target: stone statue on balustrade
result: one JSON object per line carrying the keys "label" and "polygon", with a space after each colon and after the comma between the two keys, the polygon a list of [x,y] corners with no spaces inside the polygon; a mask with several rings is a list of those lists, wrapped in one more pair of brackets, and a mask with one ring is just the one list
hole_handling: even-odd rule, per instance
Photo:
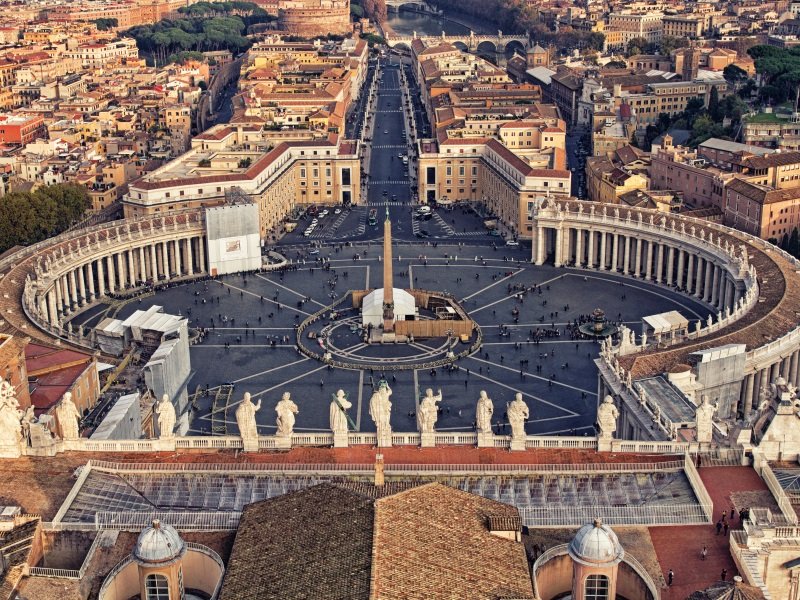
{"label": "stone statue on balustrade", "polygon": [[291,400],[291,396],[289,392],[284,392],[281,399],[277,404],[275,410],[277,414],[276,425],[277,423],[277,436],[286,438],[290,438],[292,434],[295,421],[295,416],[299,411],[297,405]]}
{"label": "stone statue on balustrade", "polygon": [[697,441],[702,444],[710,444],[713,439],[713,416],[716,411],[716,407],[710,404],[706,395],[702,395],[701,403],[697,408],[695,414],[697,437]]}
{"label": "stone statue on balustrade", "polygon": [[352,408],[352,403],[348,400],[344,391],[340,389],[332,397],[329,410],[330,427],[334,434],[347,434],[348,430],[348,426],[347,409]]}
{"label": "stone statue on balustrade", "polygon": [[476,414],[476,426],[478,433],[491,434],[493,433],[492,427],[493,407],[493,402],[488,396],[486,390],[481,390],[480,393],[477,405]]}
{"label": "stone statue on balustrade", "polygon": [[526,436],[525,427],[525,423],[530,417],[530,412],[528,407],[522,398],[522,393],[516,392],[514,401],[507,405],[507,415],[512,431],[511,450],[524,450]]}
{"label": "stone statue on balustrade", "polygon": [[176,421],[176,414],[175,409],[168,395],[164,394],[159,402],[155,405],[155,412],[158,416],[159,439],[172,439],[174,436],[174,429]]}
{"label": "stone statue on balustrade", "polygon": [[235,412],[235,416],[240,435],[245,445],[246,451],[249,444],[251,448],[254,443],[256,451],[258,444],[258,432],[256,420],[256,413],[261,407],[261,399],[257,404],[253,404],[250,393],[245,393],[242,401]]}
{"label": "stone statue on balustrade", "polygon": [[598,408],[598,415],[597,417],[600,433],[599,437],[603,439],[612,439],[617,428],[617,420],[619,416],[619,412],[614,403],[612,395],[606,395],[603,401]]}
{"label": "stone statue on balustrade", "polygon": [[23,412],[19,407],[19,403],[16,397],[16,393],[13,386],[7,381],[0,377],[0,456],[7,457],[17,457],[21,455],[20,445],[23,438],[21,420],[23,416]]}
{"label": "stone statue on balustrade", "polygon": [[72,400],[72,393],[66,392],[56,409],[56,415],[61,433],[62,439],[66,441],[72,440],[76,440],[80,437],[78,424],[81,416],[79,411]]}
{"label": "stone statue on balustrade", "polygon": [[432,389],[428,388],[425,395],[420,402],[417,409],[417,422],[420,433],[427,434],[434,433],[435,425],[438,418],[438,408],[437,403],[442,401],[441,389],[435,396]]}
{"label": "stone statue on balustrade", "polygon": [[388,384],[385,380],[381,380],[377,388],[374,392],[370,400],[369,407],[369,414],[375,424],[376,428],[378,447],[391,447],[391,428],[390,421],[392,404],[390,398],[392,391]]}

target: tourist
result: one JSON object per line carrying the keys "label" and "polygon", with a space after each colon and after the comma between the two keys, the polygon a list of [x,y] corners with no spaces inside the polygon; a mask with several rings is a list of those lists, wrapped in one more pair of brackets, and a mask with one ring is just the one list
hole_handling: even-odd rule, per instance
{"label": "tourist", "polygon": [[668,572],[667,581],[669,587],[673,584],[674,577],[674,573],[672,569],[671,568]]}
{"label": "tourist", "polygon": [[707,547],[705,546],[703,546],[701,553],[701,560],[705,561],[706,560],[707,552]]}

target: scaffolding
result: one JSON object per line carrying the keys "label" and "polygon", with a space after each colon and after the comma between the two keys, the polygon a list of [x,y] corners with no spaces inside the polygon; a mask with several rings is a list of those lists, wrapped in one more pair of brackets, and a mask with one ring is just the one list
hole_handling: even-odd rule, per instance
{"label": "scaffolding", "polygon": [[234,384],[223,384],[218,387],[214,396],[211,412],[212,428],[212,435],[228,435],[228,412],[229,404],[233,394]]}

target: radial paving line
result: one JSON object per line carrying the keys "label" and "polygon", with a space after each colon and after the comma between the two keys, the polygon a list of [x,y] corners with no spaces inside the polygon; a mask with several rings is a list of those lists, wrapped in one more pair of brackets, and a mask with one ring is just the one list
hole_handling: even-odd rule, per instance
{"label": "radial paving line", "polygon": [[[292,293],[301,298],[305,299],[309,295],[301,294],[293,289],[274,281],[260,274],[256,274],[256,277],[279,287]],[[317,301],[312,298],[310,301],[311,302],[320,306],[320,307],[324,307],[325,305]]]}

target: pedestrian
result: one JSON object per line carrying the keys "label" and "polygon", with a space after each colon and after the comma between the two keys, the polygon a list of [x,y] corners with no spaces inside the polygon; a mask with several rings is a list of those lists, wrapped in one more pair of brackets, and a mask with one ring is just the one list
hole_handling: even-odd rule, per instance
{"label": "pedestrian", "polygon": [[727,569],[723,568],[721,572],[720,577],[721,581],[725,581],[727,576]]}
{"label": "pedestrian", "polygon": [[670,569],[667,576],[668,586],[671,586],[673,582],[674,578],[674,573],[672,569]]}
{"label": "pedestrian", "polygon": [[721,521],[717,521],[716,526],[716,535],[719,535],[721,531],[722,527],[722,525]]}
{"label": "pedestrian", "polygon": [[730,520],[733,521],[735,517],[735,512],[733,507],[731,507],[730,512]]}
{"label": "pedestrian", "polygon": [[728,533],[729,529],[729,525],[727,521],[725,521],[723,525],[724,533],[726,536]]}
{"label": "pedestrian", "polygon": [[701,553],[701,560],[705,561],[706,560],[707,552],[707,547],[705,546],[703,546]]}

